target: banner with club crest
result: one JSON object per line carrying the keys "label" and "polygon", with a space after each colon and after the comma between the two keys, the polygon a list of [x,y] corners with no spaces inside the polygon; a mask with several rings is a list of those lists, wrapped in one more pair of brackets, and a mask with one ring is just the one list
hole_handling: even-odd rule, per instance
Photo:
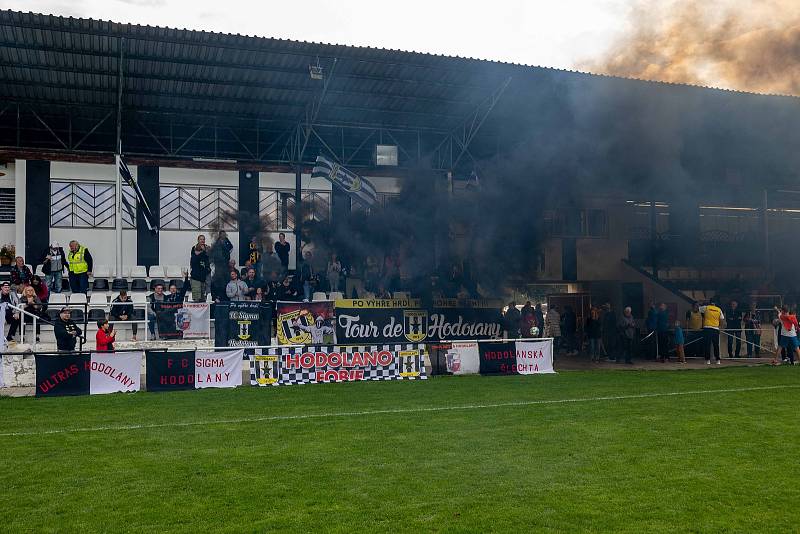
{"label": "banner with club crest", "polygon": [[278,343],[282,345],[331,345],[336,343],[335,320],[335,312],[334,301],[296,302],[288,302],[278,301],[277,306],[277,331],[276,335]]}
{"label": "banner with club crest", "polygon": [[427,379],[425,364],[425,345],[419,344],[393,344],[395,345],[295,347],[282,347],[258,350],[250,357],[251,373],[251,386],[269,386],[317,383],[375,380],[406,380]]}
{"label": "banner with club crest", "polygon": [[271,333],[271,315],[269,307],[257,301],[231,301],[224,306],[224,314],[226,311],[227,327],[223,332],[227,332],[226,347],[249,347],[269,345]]}

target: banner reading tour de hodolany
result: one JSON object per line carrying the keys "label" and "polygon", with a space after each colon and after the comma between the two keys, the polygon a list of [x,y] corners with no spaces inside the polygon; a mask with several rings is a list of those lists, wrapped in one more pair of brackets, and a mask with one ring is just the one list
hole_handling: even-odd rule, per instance
{"label": "banner reading tour de hodolany", "polygon": [[269,345],[271,336],[271,317],[270,308],[257,301],[232,301],[226,304],[227,310],[228,327],[227,346],[232,347],[245,347]]}
{"label": "banner reading tour de hodolany", "polygon": [[426,379],[425,358],[425,344],[397,344],[378,346],[359,346],[285,347],[259,350],[250,358],[251,372],[251,386],[269,386],[316,383],[374,380],[403,380]]}
{"label": "banner reading tour de hodolany", "polygon": [[471,300],[437,299],[430,310],[422,309],[419,299],[345,299],[336,301],[336,328],[337,342],[359,344],[405,342],[419,343],[425,341],[494,339],[502,337],[501,302],[493,300]]}
{"label": "banner reading tour de hodolany", "polygon": [[286,302],[278,301],[277,306],[277,340],[280,345],[330,345],[336,343],[335,330],[335,310],[333,301],[303,302]]}

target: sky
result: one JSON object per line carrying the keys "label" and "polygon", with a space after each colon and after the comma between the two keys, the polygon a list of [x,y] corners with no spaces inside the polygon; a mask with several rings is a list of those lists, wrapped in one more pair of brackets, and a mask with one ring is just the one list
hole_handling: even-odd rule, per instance
{"label": "sky", "polygon": [[330,1],[320,0],[213,0],[0,0],[0,8],[162,26],[302,40],[408,50],[570,69],[602,55],[615,39],[625,31],[634,0],[549,0],[435,1],[409,0],[395,2],[355,0]]}

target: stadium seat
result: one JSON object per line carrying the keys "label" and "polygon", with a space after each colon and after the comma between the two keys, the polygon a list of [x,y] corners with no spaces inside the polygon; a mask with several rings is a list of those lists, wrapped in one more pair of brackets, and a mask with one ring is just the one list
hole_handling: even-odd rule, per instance
{"label": "stadium seat", "polygon": [[177,278],[169,280],[169,285],[176,285],[176,286],[179,290],[182,288],[183,284],[183,279],[181,278]]}
{"label": "stadium seat", "polygon": [[98,308],[94,308],[89,310],[88,319],[91,322],[95,322],[107,318],[107,314],[105,309]]}
{"label": "stadium seat", "polygon": [[90,297],[89,301],[89,305],[94,307],[99,306],[103,306],[103,307],[107,306],[108,302],[107,293],[103,292],[93,292]]}
{"label": "stadium seat", "polygon": [[130,278],[131,276],[131,272],[134,267],[134,266],[129,265],[125,265],[124,267],[123,265],[121,277],[126,278]]}
{"label": "stadium seat", "polygon": [[183,267],[179,266],[170,265],[165,267],[165,273],[166,277],[171,278],[183,278]]}
{"label": "stadium seat", "polygon": [[58,308],[49,308],[46,312],[48,319],[52,322],[53,322],[58,319],[61,307],[60,305]]}
{"label": "stadium seat", "polygon": [[132,319],[136,321],[144,321],[145,319],[145,310],[142,308],[134,308],[132,316]]}
{"label": "stadium seat", "polygon": [[87,303],[87,299],[86,294],[82,293],[72,293],[69,298],[69,305],[78,304],[83,304]]}
{"label": "stadium seat", "polygon": [[41,263],[40,264],[36,266],[36,269],[34,273],[35,275],[39,275],[40,277],[44,277],[45,275],[43,272]]}
{"label": "stadium seat", "polygon": [[343,299],[344,297],[342,293],[340,292],[330,292],[329,296],[329,300],[334,300]]}
{"label": "stadium seat", "polygon": [[50,293],[48,301],[50,305],[62,305],[67,303],[67,294],[63,293]]}
{"label": "stadium seat", "polygon": [[366,299],[374,299],[375,297],[375,296],[374,292],[364,292],[361,298]]}
{"label": "stadium seat", "polygon": [[210,292],[208,292],[206,298],[206,302],[210,303],[213,302],[213,298]]}
{"label": "stadium seat", "polygon": [[70,286],[69,280],[67,276],[62,277],[62,291],[70,291],[71,287]]}
{"label": "stadium seat", "polygon": [[127,291],[129,289],[129,285],[127,280],[123,278],[116,278],[112,281],[111,288],[114,291],[119,291],[123,290]]}
{"label": "stadium seat", "polygon": [[167,289],[165,280],[161,278],[152,278],[149,285],[149,289],[152,291],[155,289],[156,285],[160,284],[165,286],[165,289]]}
{"label": "stadium seat", "polygon": [[145,304],[147,301],[147,294],[141,292],[131,293],[131,300],[134,305],[139,304]]}
{"label": "stadium seat", "polygon": [[79,324],[84,321],[84,309],[75,307],[70,307],[71,313],[71,319],[75,322]]}
{"label": "stadium seat", "polygon": [[323,301],[327,300],[327,295],[323,292],[314,292],[312,298],[313,301]]}
{"label": "stadium seat", "polygon": [[132,266],[130,273],[130,277],[135,279],[136,278],[143,278],[143,279],[148,277],[147,270],[145,266]]}
{"label": "stadium seat", "polygon": [[95,278],[92,282],[92,292],[99,291],[104,292],[109,290],[109,283],[107,278]]}
{"label": "stadium seat", "polygon": [[94,265],[92,274],[96,278],[109,278],[112,272],[110,266],[104,265]]}
{"label": "stadium seat", "polygon": [[148,272],[150,278],[162,278],[166,276],[165,271],[166,273],[165,267],[160,265],[154,265],[150,267]]}
{"label": "stadium seat", "polygon": [[131,283],[130,288],[131,292],[145,292],[148,290],[148,286],[147,281],[143,278],[134,278]]}
{"label": "stadium seat", "polygon": [[398,292],[400,291],[396,292],[392,295],[392,298],[397,299],[408,299],[410,295],[406,292]]}

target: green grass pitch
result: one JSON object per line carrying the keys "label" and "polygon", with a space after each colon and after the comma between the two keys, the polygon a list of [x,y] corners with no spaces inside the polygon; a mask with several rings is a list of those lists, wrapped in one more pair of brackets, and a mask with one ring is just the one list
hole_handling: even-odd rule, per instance
{"label": "green grass pitch", "polygon": [[42,399],[0,398],[0,532],[264,532],[268,531],[397,532],[796,532],[800,526],[800,464],[798,460],[800,368],[719,368],[705,370],[564,372],[548,376],[484,377],[440,377],[418,382],[380,382]]}

